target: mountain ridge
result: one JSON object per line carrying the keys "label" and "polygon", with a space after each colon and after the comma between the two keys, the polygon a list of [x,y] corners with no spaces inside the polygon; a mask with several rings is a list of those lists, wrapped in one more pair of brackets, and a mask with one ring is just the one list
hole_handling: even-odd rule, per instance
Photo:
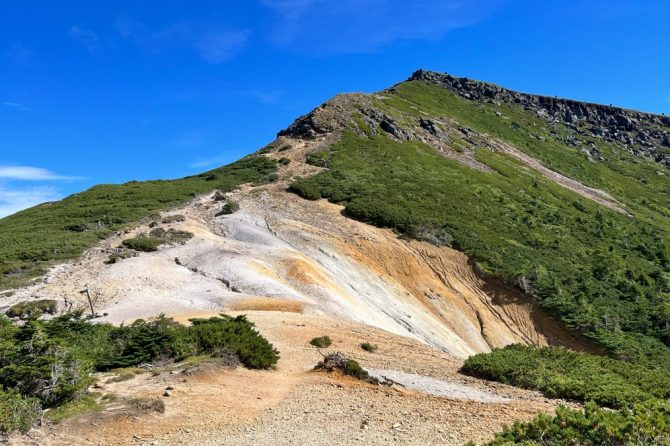
{"label": "mountain ridge", "polygon": [[[523,93],[490,83],[420,69],[413,73],[408,80],[429,82],[449,89],[467,99],[479,101],[515,103],[521,105],[524,109],[532,111],[540,117],[550,122],[560,121],[578,131],[587,132],[592,136],[622,143],[628,146],[640,145],[642,154],[652,156],[656,161],[670,168],[670,150],[663,154],[654,149],[659,145],[670,149],[670,120],[668,116],[628,109],[614,106],[535,94]],[[631,146],[630,152],[635,154],[635,149]]]}
{"label": "mountain ridge", "polygon": [[528,93],[502,86],[494,82],[486,81],[470,78],[466,76],[456,76],[449,73],[430,70],[426,70],[421,68],[414,71],[405,81],[421,80],[443,85],[457,85],[462,82],[474,84],[478,84],[491,87],[495,90],[503,90],[509,93],[532,97],[542,98],[548,102],[553,101],[565,102],[581,104],[609,109],[613,111],[627,111],[647,116],[660,118],[665,125],[670,125],[670,116],[667,116],[663,113],[654,113],[632,108],[628,108],[610,104],[606,104],[565,97],[553,96],[536,93]]}

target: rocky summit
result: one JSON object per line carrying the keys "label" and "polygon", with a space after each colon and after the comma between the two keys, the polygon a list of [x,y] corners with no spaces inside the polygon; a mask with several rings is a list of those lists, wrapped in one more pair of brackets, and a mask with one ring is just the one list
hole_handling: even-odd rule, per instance
{"label": "rocky summit", "polygon": [[464,98],[482,103],[487,102],[496,104],[505,103],[518,105],[550,123],[559,123],[573,130],[576,135],[564,138],[565,142],[575,147],[579,147],[593,155],[598,156],[584,139],[580,139],[580,135],[594,136],[609,142],[617,143],[624,149],[637,156],[647,157],[666,166],[670,166],[670,134],[667,129],[670,125],[670,117],[631,110],[605,105],[582,102],[568,99],[521,93],[489,83],[419,69],[408,80],[413,81],[424,81],[447,88]]}

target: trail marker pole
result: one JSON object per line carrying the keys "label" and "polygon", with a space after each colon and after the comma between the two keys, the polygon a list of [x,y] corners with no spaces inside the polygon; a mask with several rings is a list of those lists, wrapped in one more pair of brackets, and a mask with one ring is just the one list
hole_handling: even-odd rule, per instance
{"label": "trail marker pole", "polygon": [[91,313],[91,317],[95,317],[95,314],[93,305],[89,290],[88,284],[86,284],[84,290],[83,290],[79,293],[84,293],[88,296],[87,297],[89,304]]}

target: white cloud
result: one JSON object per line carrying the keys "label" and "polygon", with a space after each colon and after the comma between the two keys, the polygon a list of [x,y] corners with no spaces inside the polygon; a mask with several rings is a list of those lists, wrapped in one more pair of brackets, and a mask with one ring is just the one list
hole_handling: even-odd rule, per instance
{"label": "white cloud", "polygon": [[[30,166],[6,166],[0,165],[0,218],[44,202],[58,200],[61,196],[55,187],[48,185],[36,185],[31,183],[58,181],[78,180],[82,179],[81,177],[69,176],[57,174],[47,169]],[[13,182],[21,182],[22,186],[13,186]]]}
{"label": "white cloud", "polygon": [[27,166],[0,166],[0,180],[11,180],[34,181],[59,180],[76,180],[83,179],[80,177],[59,175],[43,168]]}
{"label": "white cloud", "polygon": [[8,101],[1,102],[3,106],[14,109],[20,111],[30,111],[30,108],[20,103]]}
{"label": "white cloud", "polygon": [[116,29],[120,36],[133,42],[139,47],[154,53],[160,54],[170,49],[177,48],[186,48],[194,52],[202,59],[209,63],[218,64],[228,61],[241,52],[245,47],[250,35],[250,30],[234,28],[220,24],[206,23],[198,21],[184,21],[171,24],[159,29],[151,29],[147,26],[126,15],[119,15],[116,20]]}
{"label": "white cloud", "polygon": [[56,200],[61,198],[53,187],[33,187],[17,189],[9,188],[0,184],[0,218],[10,215],[19,211],[36,205],[42,203]]}
{"label": "white cloud", "polygon": [[70,28],[70,35],[81,44],[82,44],[86,50],[92,53],[96,53],[100,48],[100,40],[96,32],[90,29],[86,29],[75,25]]}
{"label": "white cloud", "polygon": [[442,37],[451,30],[475,24],[493,12],[507,0],[409,0],[405,1],[387,0],[341,0],[336,2],[328,0],[263,0],[263,4],[276,14],[276,23],[270,39],[276,44],[319,54],[334,53],[361,53],[373,51],[393,42],[403,40],[434,40]]}

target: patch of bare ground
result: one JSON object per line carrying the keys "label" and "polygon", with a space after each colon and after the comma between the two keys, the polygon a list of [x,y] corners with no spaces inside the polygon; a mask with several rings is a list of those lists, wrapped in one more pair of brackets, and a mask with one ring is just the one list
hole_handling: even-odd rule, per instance
{"label": "patch of bare ground", "polygon": [[580,182],[559,173],[545,166],[538,160],[507,144],[491,139],[491,145],[498,150],[522,162],[553,182],[599,204],[621,213],[629,215],[624,205],[602,190],[587,186]]}
{"label": "patch of bare ground", "polygon": [[303,303],[287,299],[269,298],[249,298],[232,303],[226,308],[231,311],[275,311],[284,312],[303,313],[305,305]]}

